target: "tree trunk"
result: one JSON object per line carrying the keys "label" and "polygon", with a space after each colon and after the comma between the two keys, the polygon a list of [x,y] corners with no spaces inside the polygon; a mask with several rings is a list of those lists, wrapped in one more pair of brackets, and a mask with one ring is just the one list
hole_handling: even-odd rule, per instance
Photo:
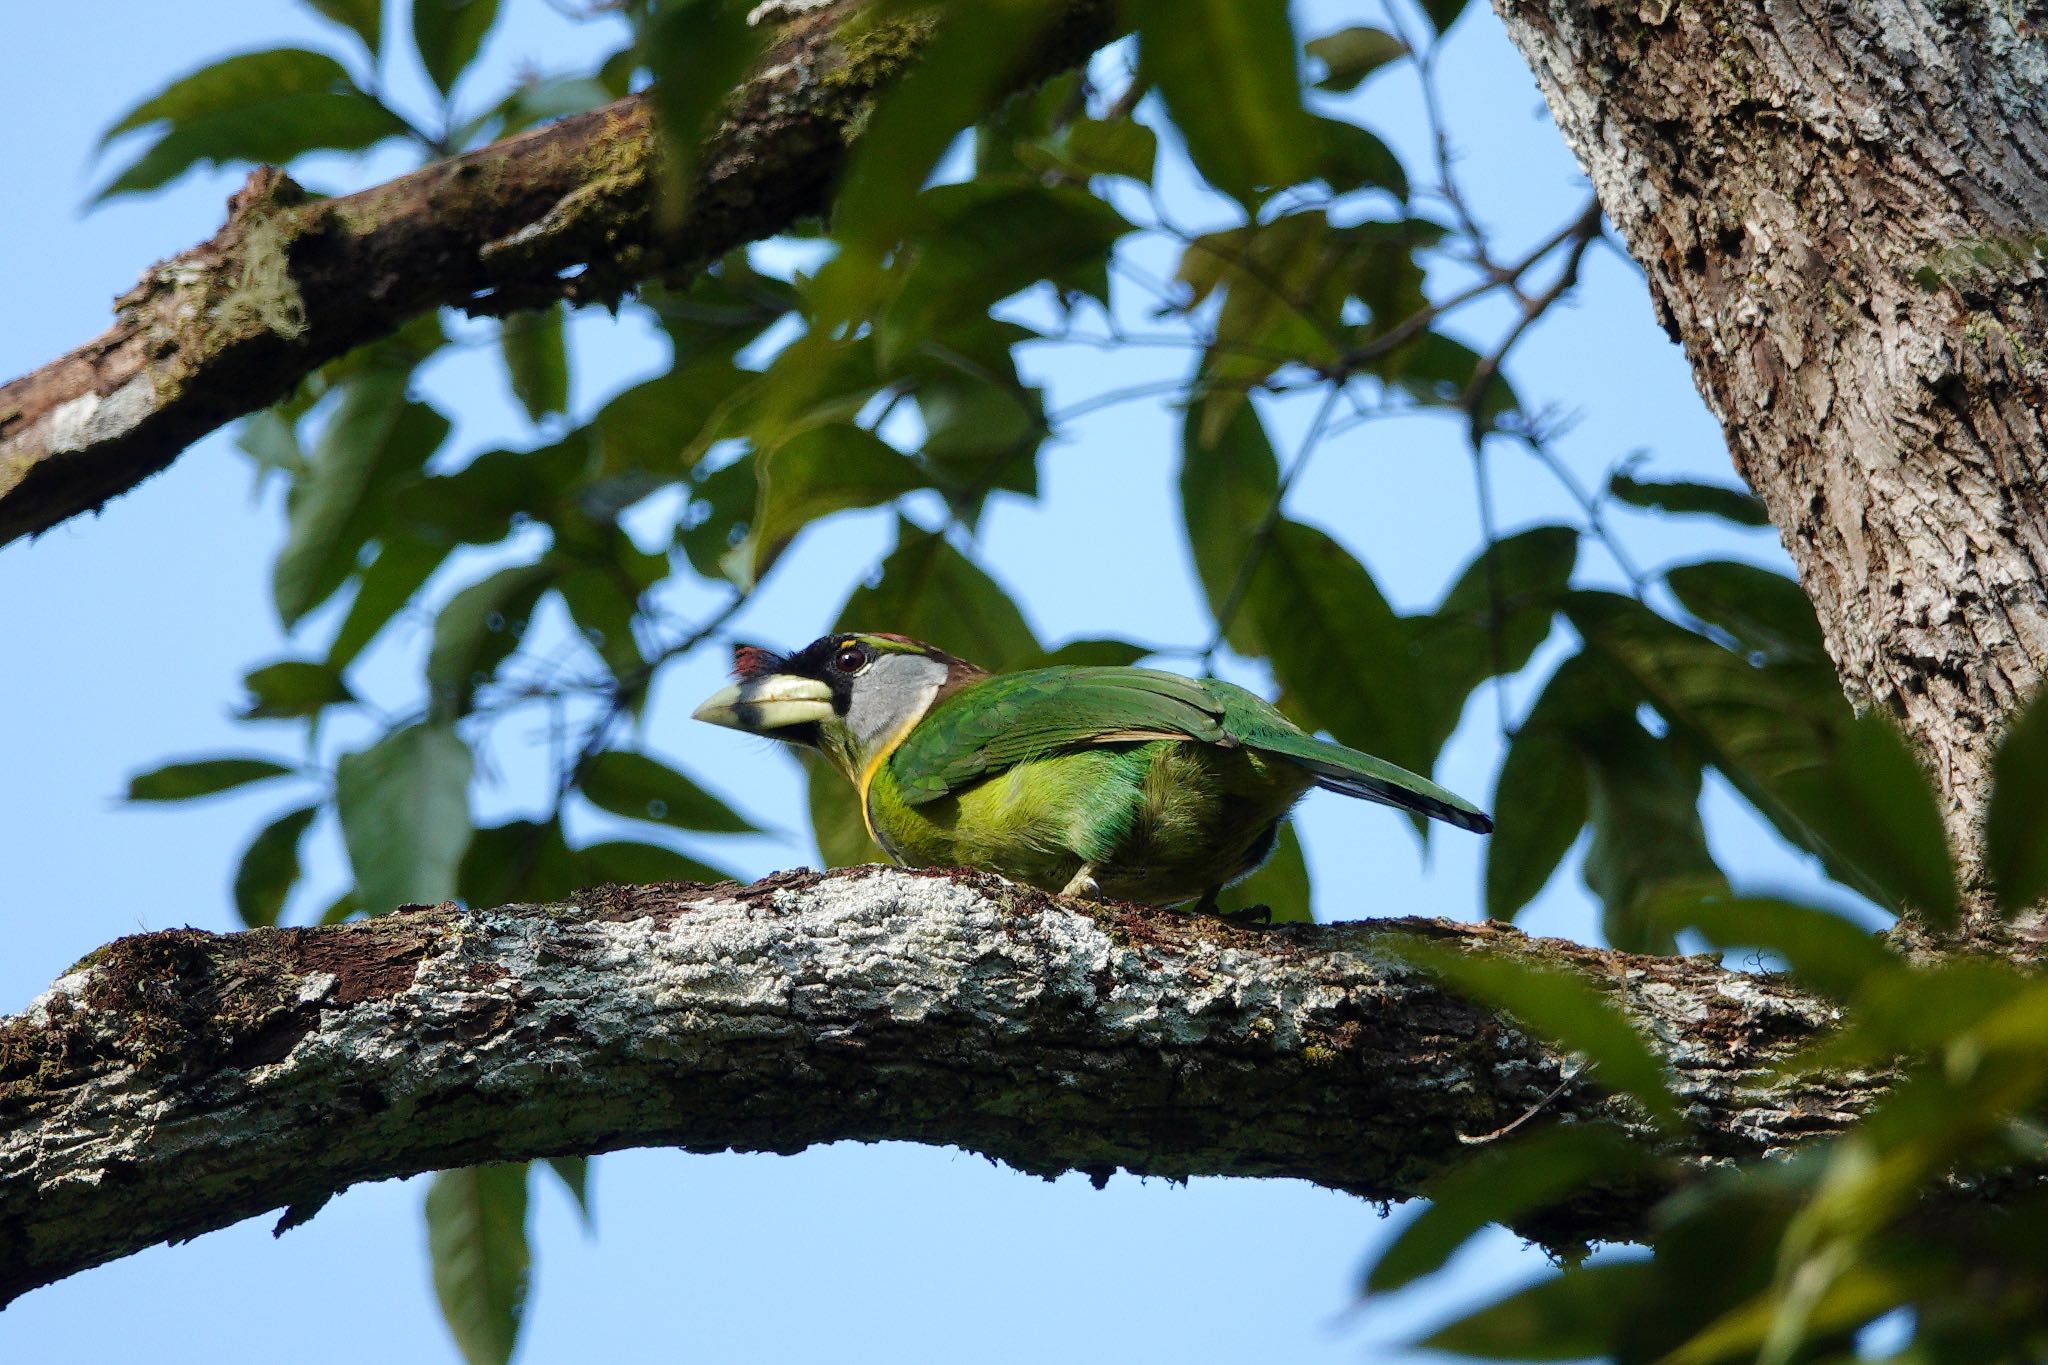
{"label": "tree trunk", "polygon": [[[569,906],[415,910],[353,925],[218,935],[180,929],[124,939],[95,954],[0,1029],[0,1300],[163,1239],[187,1238],[275,1207],[293,1222],[351,1183],[467,1164],[646,1145],[787,1152],[841,1138],[959,1144],[1027,1171],[1297,1177],[1379,1199],[1404,1198],[1501,1129],[1561,1122],[1612,1123],[1669,1158],[1655,1174],[1598,1183],[1520,1229],[1557,1246],[1638,1232],[1648,1205],[1691,1171],[1841,1130],[1883,1089],[1883,1076],[1774,1080],[1766,1068],[1831,1024],[1831,1005],[1702,959],[1625,956],[1491,926],[1412,919],[1254,931],[1161,909],[1082,906],[979,874],[862,869],[781,875],[753,886],[604,888]],[[1627,1015],[1665,1061],[1688,1127],[1681,1136],[1655,1130],[1632,1101],[1609,1098],[1586,1071],[1404,964],[1402,948],[1420,942],[1577,968]]]}
{"label": "tree trunk", "polygon": [[1764,501],[1796,563],[1851,698],[1893,712],[1921,747],[1947,809],[1952,841],[1977,881],[1976,832],[1989,794],[1989,758],[2003,717],[2037,689],[2048,657],[2048,522],[2043,503],[2048,221],[2048,45],[2014,5],[1826,4],[1811,0],[1495,0],[1554,115],[1648,279],[1661,320],[1690,355],[1699,389],[1726,429],[1737,468]]}

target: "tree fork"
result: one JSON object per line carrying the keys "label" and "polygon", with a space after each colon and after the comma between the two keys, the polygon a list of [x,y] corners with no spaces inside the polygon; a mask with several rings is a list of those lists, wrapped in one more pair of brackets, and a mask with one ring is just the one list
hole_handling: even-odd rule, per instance
{"label": "tree fork", "polygon": [[[0,1300],[162,1240],[187,1238],[275,1207],[294,1220],[349,1184],[468,1164],[652,1145],[782,1152],[843,1139],[958,1144],[1026,1171],[1296,1177],[1377,1199],[1405,1198],[1515,1121],[1612,1123],[1669,1157],[1660,1176],[1587,1189],[1522,1229],[1555,1245],[1636,1233],[1649,1203],[1700,1168],[1841,1131],[1883,1090],[1883,1076],[1771,1079],[1769,1065],[1831,1025],[1833,1008],[1774,979],[1730,972],[1705,959],[1628,956],[1487,925],[1416,919],[1251,930],[1166,910],[1075,904],[981,874],[862,869],[785,873],[756,884],[592,889],[570,905],[417,909],[351,925],[220,934],[178,929],[125,938],[95,953],[0,1029]],[[1661,1136],[1629,1101],[1608,1097],[1581,1068],[1405,964],[1400,947],[1416,940],[1576,967],[1620,1005],[1666,1061],[1690,1131]]]}
{"label": "tree fork", "polygon": [[[274,168],[259,169],[230,201],[227,224],[210,240],[152,267],[117,304],[114,326],[84,346],[0,387],[0,545],[98,506],[164,468],[193,440],[280,398],[321,365],[442,305],[498,314],[559,299],[611,300],[640,279],[683,275],[733,248],[773,234],[823,210],[852,138],[877,94],[915,60],[923,30],[910,25],[892,42],[860,29],[859,0],[843,0],[785,23],[754,75],[735,93],[707,146],[680,224],[664,232],[654,212],[659,150],[649,106],[638,96],[567,118],[345,197],[314,201]],[[1021,67],[1020,87],[1076,65],[1116,33],[1108,4],[1076,0]]]}

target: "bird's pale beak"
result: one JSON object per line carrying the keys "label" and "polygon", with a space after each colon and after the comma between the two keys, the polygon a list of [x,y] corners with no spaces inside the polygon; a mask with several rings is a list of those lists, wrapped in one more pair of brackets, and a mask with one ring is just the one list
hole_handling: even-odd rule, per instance
{"label": "bird's pale beak", "polygon": [[722,689],[705,700],[693,713],[694,719],[752,733],[768,735],[779,729],[828,721],[834,717],[831,688],[823,681],[789,674],[775,673],[743,680]]}

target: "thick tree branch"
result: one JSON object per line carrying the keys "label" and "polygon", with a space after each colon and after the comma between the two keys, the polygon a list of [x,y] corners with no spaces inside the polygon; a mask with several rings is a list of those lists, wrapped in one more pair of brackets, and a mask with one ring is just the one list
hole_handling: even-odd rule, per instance
{"label": "thick tree branch", "polygon": [[[320,365],[439,306],[500,313],[561,298],[610,299],[638,280],[686,273],[736,246],[773,234],[822,209],[851,139],[878,91],[914,60],[923,29],[901,22],[854,27],[859,0],[844,0],[789,23],[704,150],[697,184],[678,227],[662,232],[653,211],[658,149],[648,105],[638,96],[552,124],[346,197],[313,201],[276,170],[261,170],[231,199],[228,222],[213,239],[152,267],[116,305],[115,325],[83,347],[0,387],[0,545],[93,508],[160,470],[198,437],[281,397]],[[1077,0],[1019,72],[1026,82],[1078,63],[1114,33],[1106,4]]]}
{"label": "thick tree branch", "polygon": [[[1629,957],[1489,926],[1414,920],[1254,931],[1163,910],[1082,907],[979,874],[856,869],[781,875],[753,886],[606,888],[570,906],[416,910],[357,925],[216,935],[183,929],[124,939],[97,953],[0,1030],[0,1300],[160,1240],[186,1238],[272,1208],[306,1209],[353,1183],[472,1163],[648,1145],[789,1152],[838,1138],[957,1144],[1030,1171],[1299,1177],[1373,1198],[1409,1197],[1480,1137],[1514,1122],[1610,1122],[1663,1147],[1671,1159],[1665,1176],[1589,1191],[1523,1229],[1551,1241],[1629,1235],[1664,1184],[1706,1164],[1841,1130],[1879,1089],[1881,1077],[1766,1084],[1762,1068],[1830,1023],[1832,1010],[1776,981],[1729,972],[1703,959]],[[1419,939],[1581,967],[1623,1006],[1668,1061],[1691,1128],[1687,1137],[1659,1139],[1629,1102],[1609,1098],[1576,1067],[1403,964],[1398,948]]]}

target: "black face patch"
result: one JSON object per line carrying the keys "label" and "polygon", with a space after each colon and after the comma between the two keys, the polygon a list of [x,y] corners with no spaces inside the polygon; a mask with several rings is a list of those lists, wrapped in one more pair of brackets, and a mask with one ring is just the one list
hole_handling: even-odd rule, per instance
{"label": "black face patch", "polygon": [[838,656],[854,641],[846,635],[828,635],[812,642],[782,662],[776,671],[825,682],[831,690],[834,713],[843,717],[850,707],[853,676],[834,666]]}
{"label": "black face patch", "polygon": [[770,730],[762,728],[762,717],[756,704],[741,702],[734,706],[735,716],[741,728],[771,737],[781,742],[817,748],[822,746],[822,738],[819,725],[815,722],[781,726]]}

